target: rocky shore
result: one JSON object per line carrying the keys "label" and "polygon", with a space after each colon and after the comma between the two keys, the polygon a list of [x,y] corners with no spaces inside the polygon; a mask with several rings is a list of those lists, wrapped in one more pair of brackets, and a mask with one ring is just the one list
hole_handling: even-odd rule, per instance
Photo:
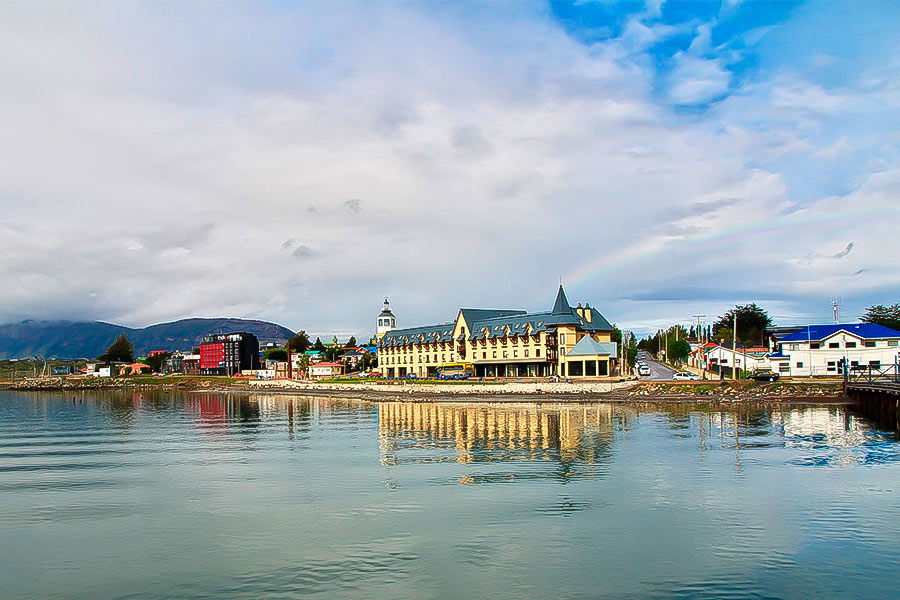
{"label": "rocky shore", "polygon": [[712,402],[732,403],[741,402],[801,402],[830,403],[846,401],[839,384],[822,382],[783,382],[764,384],[748,381],[645,382],[637,381],[587,382],[572,383],[543,381],[538,382],[434,383],[429,384],[402,382],[315,382],[272,380],[272,381],[176,377],[172,378],[120,378],[112,379],[78,378],[35,379],[4,385],[0,389],[27,391],[121,390],[126,391],[175,390],[191,392],[262,393],[356,399],[377,402],[393,401],[424,402],[654,402],[679,403]]}

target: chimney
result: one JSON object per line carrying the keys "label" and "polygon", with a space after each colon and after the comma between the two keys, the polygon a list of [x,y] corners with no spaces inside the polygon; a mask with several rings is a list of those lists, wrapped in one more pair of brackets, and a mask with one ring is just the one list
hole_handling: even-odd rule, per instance
{"label": "chimney", "polygon": [[592,323],[592,309],[589,305],[588,303],[585,303],[584,313],[584,317],[588,323]]}
{"label": "chimney", "polygon": [[584,316],[584,311],[580,303],[579,302],[575,310],[575,311],[578,316],[583,318]]}

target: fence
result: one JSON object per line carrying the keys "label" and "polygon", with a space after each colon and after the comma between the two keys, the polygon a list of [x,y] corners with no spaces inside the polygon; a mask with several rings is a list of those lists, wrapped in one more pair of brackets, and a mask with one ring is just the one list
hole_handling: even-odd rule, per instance
{"label": "fence", "polygon": [[844,380],[849,383],[856,382],[868,382],[879,381],[892,382],[896,383],[900,382],[900,365],[895,363],[879,367],[868,365],[861,365],[845,371]]}

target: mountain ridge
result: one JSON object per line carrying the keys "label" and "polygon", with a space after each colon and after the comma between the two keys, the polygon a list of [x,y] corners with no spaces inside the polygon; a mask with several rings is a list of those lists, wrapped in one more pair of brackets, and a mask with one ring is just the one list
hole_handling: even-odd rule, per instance
{"label": "mountain ridge", "polygon": [[134,345],[137,356],[153,350],[188,350],[199,345],[202,336],[212,333],[225,333],[243,331],[256,335],[261,344],[269,342],[284,343],[294,334],[291,330],[278,324],[266,321],[251,319],[195,317],[137,328],[99,321],[45,320],[28,319],[14,323],[0,324],[0,359],[23,358],[37,355],[62,358],[93,358],[103,353],[119,333],[125,333]]}

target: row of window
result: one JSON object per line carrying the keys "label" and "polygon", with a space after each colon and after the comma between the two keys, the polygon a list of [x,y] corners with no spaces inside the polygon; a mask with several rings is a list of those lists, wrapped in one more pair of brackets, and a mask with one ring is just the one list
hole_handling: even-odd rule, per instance
{"label": "row of window", "polygon": [[[837,361],[827,361],[826,365],[827,371],[837,371]],[[873,360],[868,363],[869,368],[874,369],[880,369],[880,360]],[[783,372],[789,370],[789,365],[785,363],[780,366],[780,371]],[[795,363],[797,368],[801,370],[804,366],[804,362],[799,361]],[[859,366],[859,361],[850,361],[851,368]]]}
{"label": "row of window", "polygon": [[[846,341],[843,347],[847,349],[854,349],[859,347],[857,341]],[[878,347],[878,342],[870,340],[868,341],[863,341],[863,347],[868,348],[874,348]],[[811,342],[809,346],[812,350],[822,349],[824,345],[820,342]],[[886,346],[891,347],[896,347],[900,346],[900,341],[896,340],[886,340]],[[840,342],[830,342],[826,345],[828,349],[837,349],[841,348]],[[800,350],[802,346],[801,344],[792,344],[791,349],[796,350]]]}
{"label": "row of window", "polygon": [[[386,364],[411,364],[416,362],[412,356],[388,356],[386,359]],[[431,362],[438,363],[438,354],[433,355],[426,354],[418,356],[418,362],[423,363],[430,364]],[[506,359],[511,358],[519,358],[519,350],[512,350],[512,357],[509,356],[509,351],[502,351],[500,358]],[[532,357],[530,349],[524,349],[521,357],[528,358]],[[533,353],[533,357],[537,358],[541,358],[541,348],[536,348]],[[488,359],[488,354],[485,350],[480,358],[484,359]],[[498,358],[498,351],[494,350],[492,353],[492,358]],[[440,362],[446,362],[446,354],[441,354],[441,358]],[[473,358],[478,358],[474,354]]]}
{"label": "row of window", "polygon": [[[531,336],[533,337],[494,338],[490,340],[490,346],[496,347],[499,339],[501,347],[509,345],[518,346],[521,339],[521,345],[536,344],[541,344],[539,336]],[[384,351],[389,354],[403,352],[412,352],[414,348],[415,344],[393,347],[385,347]],[[450,344],[447,342],[427,342],[423,346],[434,346],[439,345],[443,348]],[[478,341],[473,341],[469,343],[469,348],[475,352],[478,348]],[[487,347],[487,340],[480,340],[482,348]],[[510,340],[508,344],[507,340]]]}

